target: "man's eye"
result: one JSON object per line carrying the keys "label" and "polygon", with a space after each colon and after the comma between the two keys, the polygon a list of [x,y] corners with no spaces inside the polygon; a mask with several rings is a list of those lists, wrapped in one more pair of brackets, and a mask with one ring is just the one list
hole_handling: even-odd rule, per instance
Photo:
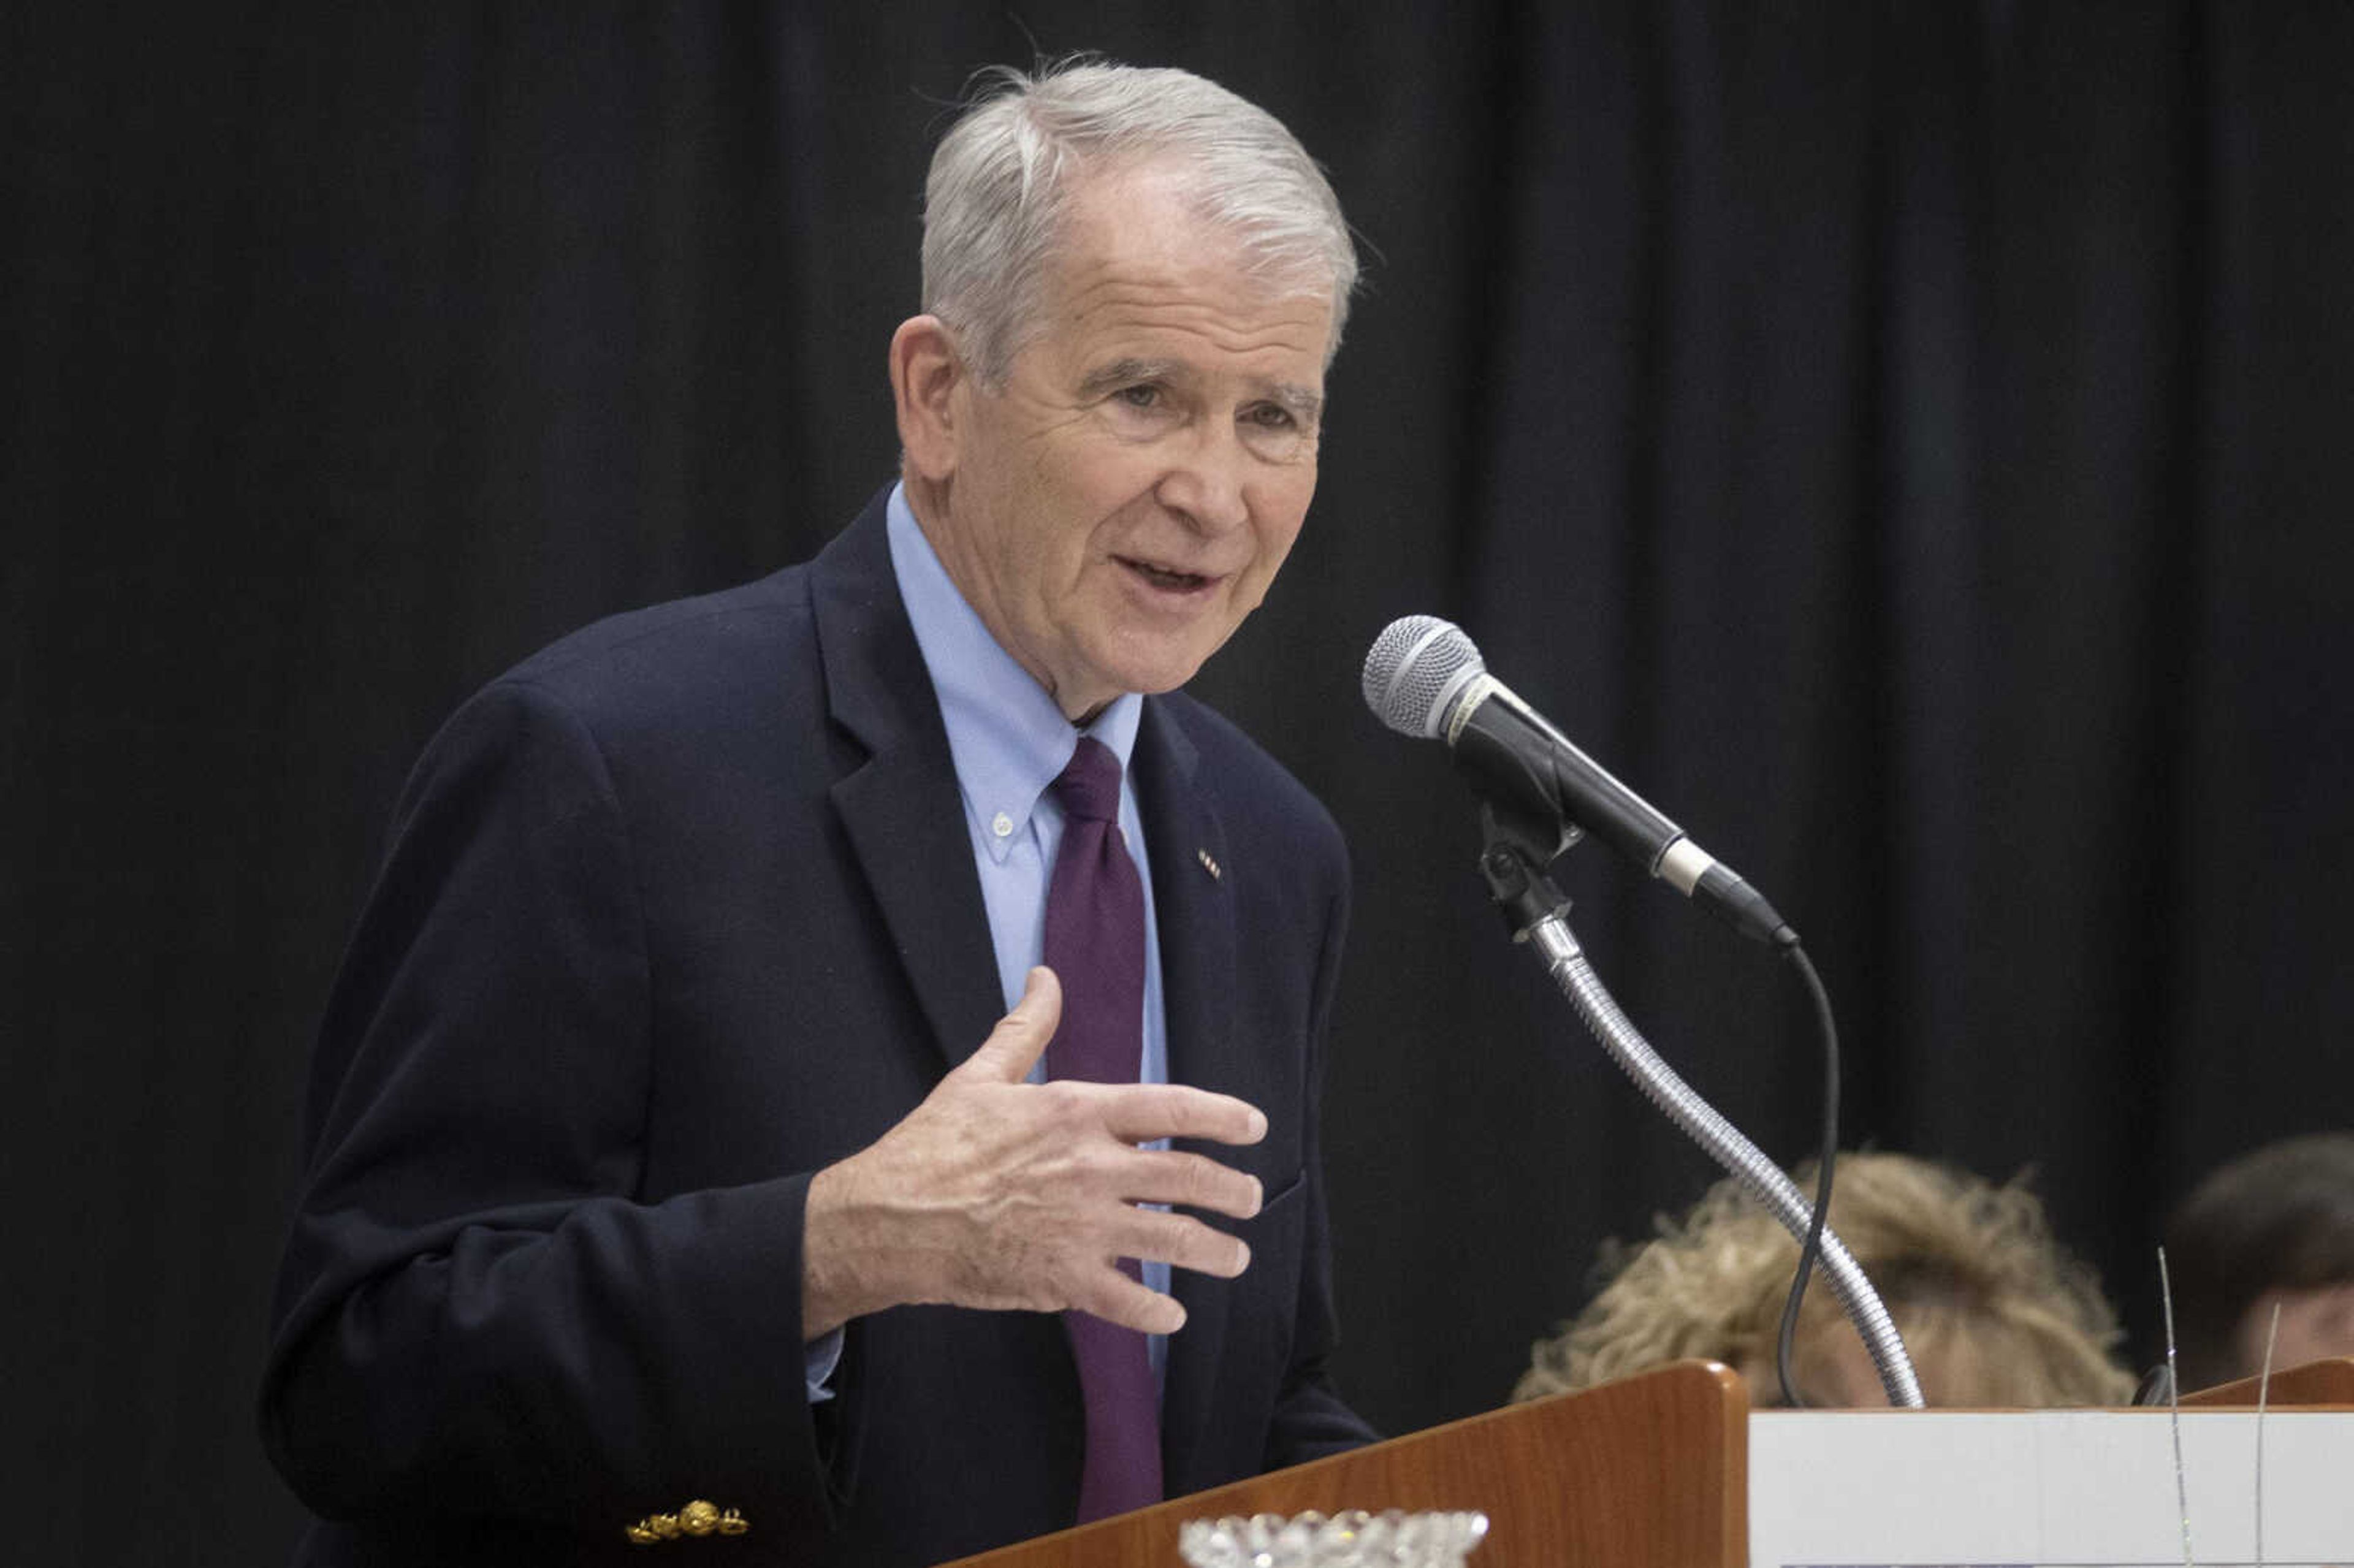
{"label": "man's eye", "polygon": [[1127,406],[1141,409],[1155,408],[1161,401],[1161,388],[1148,383],[1122,387],[1114,395],[1117,399]]}
{"label": "man's eye", "polygon": [[1243,414],[1243,422],[1254,429],[1288,440],[1306,438],[1316,429],[1313,414],[1283,403],[1269,402],[1250,407]]}

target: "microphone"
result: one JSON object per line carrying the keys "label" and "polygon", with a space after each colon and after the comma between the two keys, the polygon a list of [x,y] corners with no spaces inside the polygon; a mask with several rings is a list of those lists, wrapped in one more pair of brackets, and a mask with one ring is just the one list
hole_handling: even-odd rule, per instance
{"label": "microphone", "polygon": [[1439,618],[1417,615],[1394,620],[1375,640],[1363,663],[1363,690],[1369,707],[1386,726],[1410,736],[1444,739],[1478,791],[1503,806],[1587,832],[1754,939],[1786,948],[1797,946],[1798,937],[1759,893],[1695,843],[1682,830],[1581,751],[1511,690],[1488,673],[1479,650],[1460,629]]}

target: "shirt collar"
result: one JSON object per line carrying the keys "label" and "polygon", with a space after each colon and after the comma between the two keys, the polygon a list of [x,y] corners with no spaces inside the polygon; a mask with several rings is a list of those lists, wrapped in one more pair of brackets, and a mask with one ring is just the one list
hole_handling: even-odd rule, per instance
{"label": "shirt collar", "polygon": [[1123,768],[1123,785],[1140,721],[1141,697],[1134,693],[1118,696],[1083,731],[1070,724],[1044,687],[1001,646],[950,578],[914,516],[900,485],[894,485],[886,504],[887,535],[896,578],[939,703],[961,793],[981,843],[1001,862],[1029,821],[1039,798],[1069,762],[1081,732],[1092,736],[1112,750]]}

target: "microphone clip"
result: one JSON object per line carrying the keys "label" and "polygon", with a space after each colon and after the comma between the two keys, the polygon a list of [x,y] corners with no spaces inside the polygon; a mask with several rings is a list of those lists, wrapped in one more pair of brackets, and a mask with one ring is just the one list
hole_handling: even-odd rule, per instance
{"label": "microphone clip", "polygon": [[1528,943],[1532,930],[1549,920],[1564,920],[1572,906],[1569,898],[1548,875],[1544,867],[1584,835],[1578,829],[1553,823],[1532,834],[1527,820],[1499,810],[1492,800],[1481,800],[1482,845],[1478,866],[1512,939],[1517,945]]}

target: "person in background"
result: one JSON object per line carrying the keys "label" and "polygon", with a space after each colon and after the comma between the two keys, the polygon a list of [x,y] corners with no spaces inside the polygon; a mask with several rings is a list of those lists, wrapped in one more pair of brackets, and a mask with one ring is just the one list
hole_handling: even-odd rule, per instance
{"label": "person in background", "polygon": [[[1999,1187],[1961,1170],[1898,1153],[1842,1154],[1829,1222],[1880,1291],[1913,1360],[1928,1404],[1948,1406],[2048,1406],[2125,1404],[2134,1385],[2113,1354],[2122,1331],[2094,1271],[2062,1250],[2051,1234],[2041,1202],[2018,1178]],[[1659,1218],[1658,1237],[1638,1245],[1606,1243],[1598,1272],[1605,1282],[1588,1306],[1553,1337],[1537,1341],[1514,1400],[1587,1388],[1673,1361],[1712,1358],[1741,1372],[1757,1406],[1781,1404],[1775,1347],[1798,1244],[1728,1176],[1680,1219]],[[1808,1406],[1873,1406],[1887,1401],[1865,1349],[1819,1273],[1808,1290],[1793,1348],[1793,1384]],[[1812,1171],[1801,1166],[1795,1178],[1811,1192]]]}
{"label": "person in background", "polygon": [[2275,1372],[2328,1357],[2354,1356],[2354,1132],[2330,1131],[2292,1138],[2262,1147],[2212,1171],[2173,1213],[2165,1232],[2182,1388],[2192,1391],[2260,1374],[2270,1339]]}

